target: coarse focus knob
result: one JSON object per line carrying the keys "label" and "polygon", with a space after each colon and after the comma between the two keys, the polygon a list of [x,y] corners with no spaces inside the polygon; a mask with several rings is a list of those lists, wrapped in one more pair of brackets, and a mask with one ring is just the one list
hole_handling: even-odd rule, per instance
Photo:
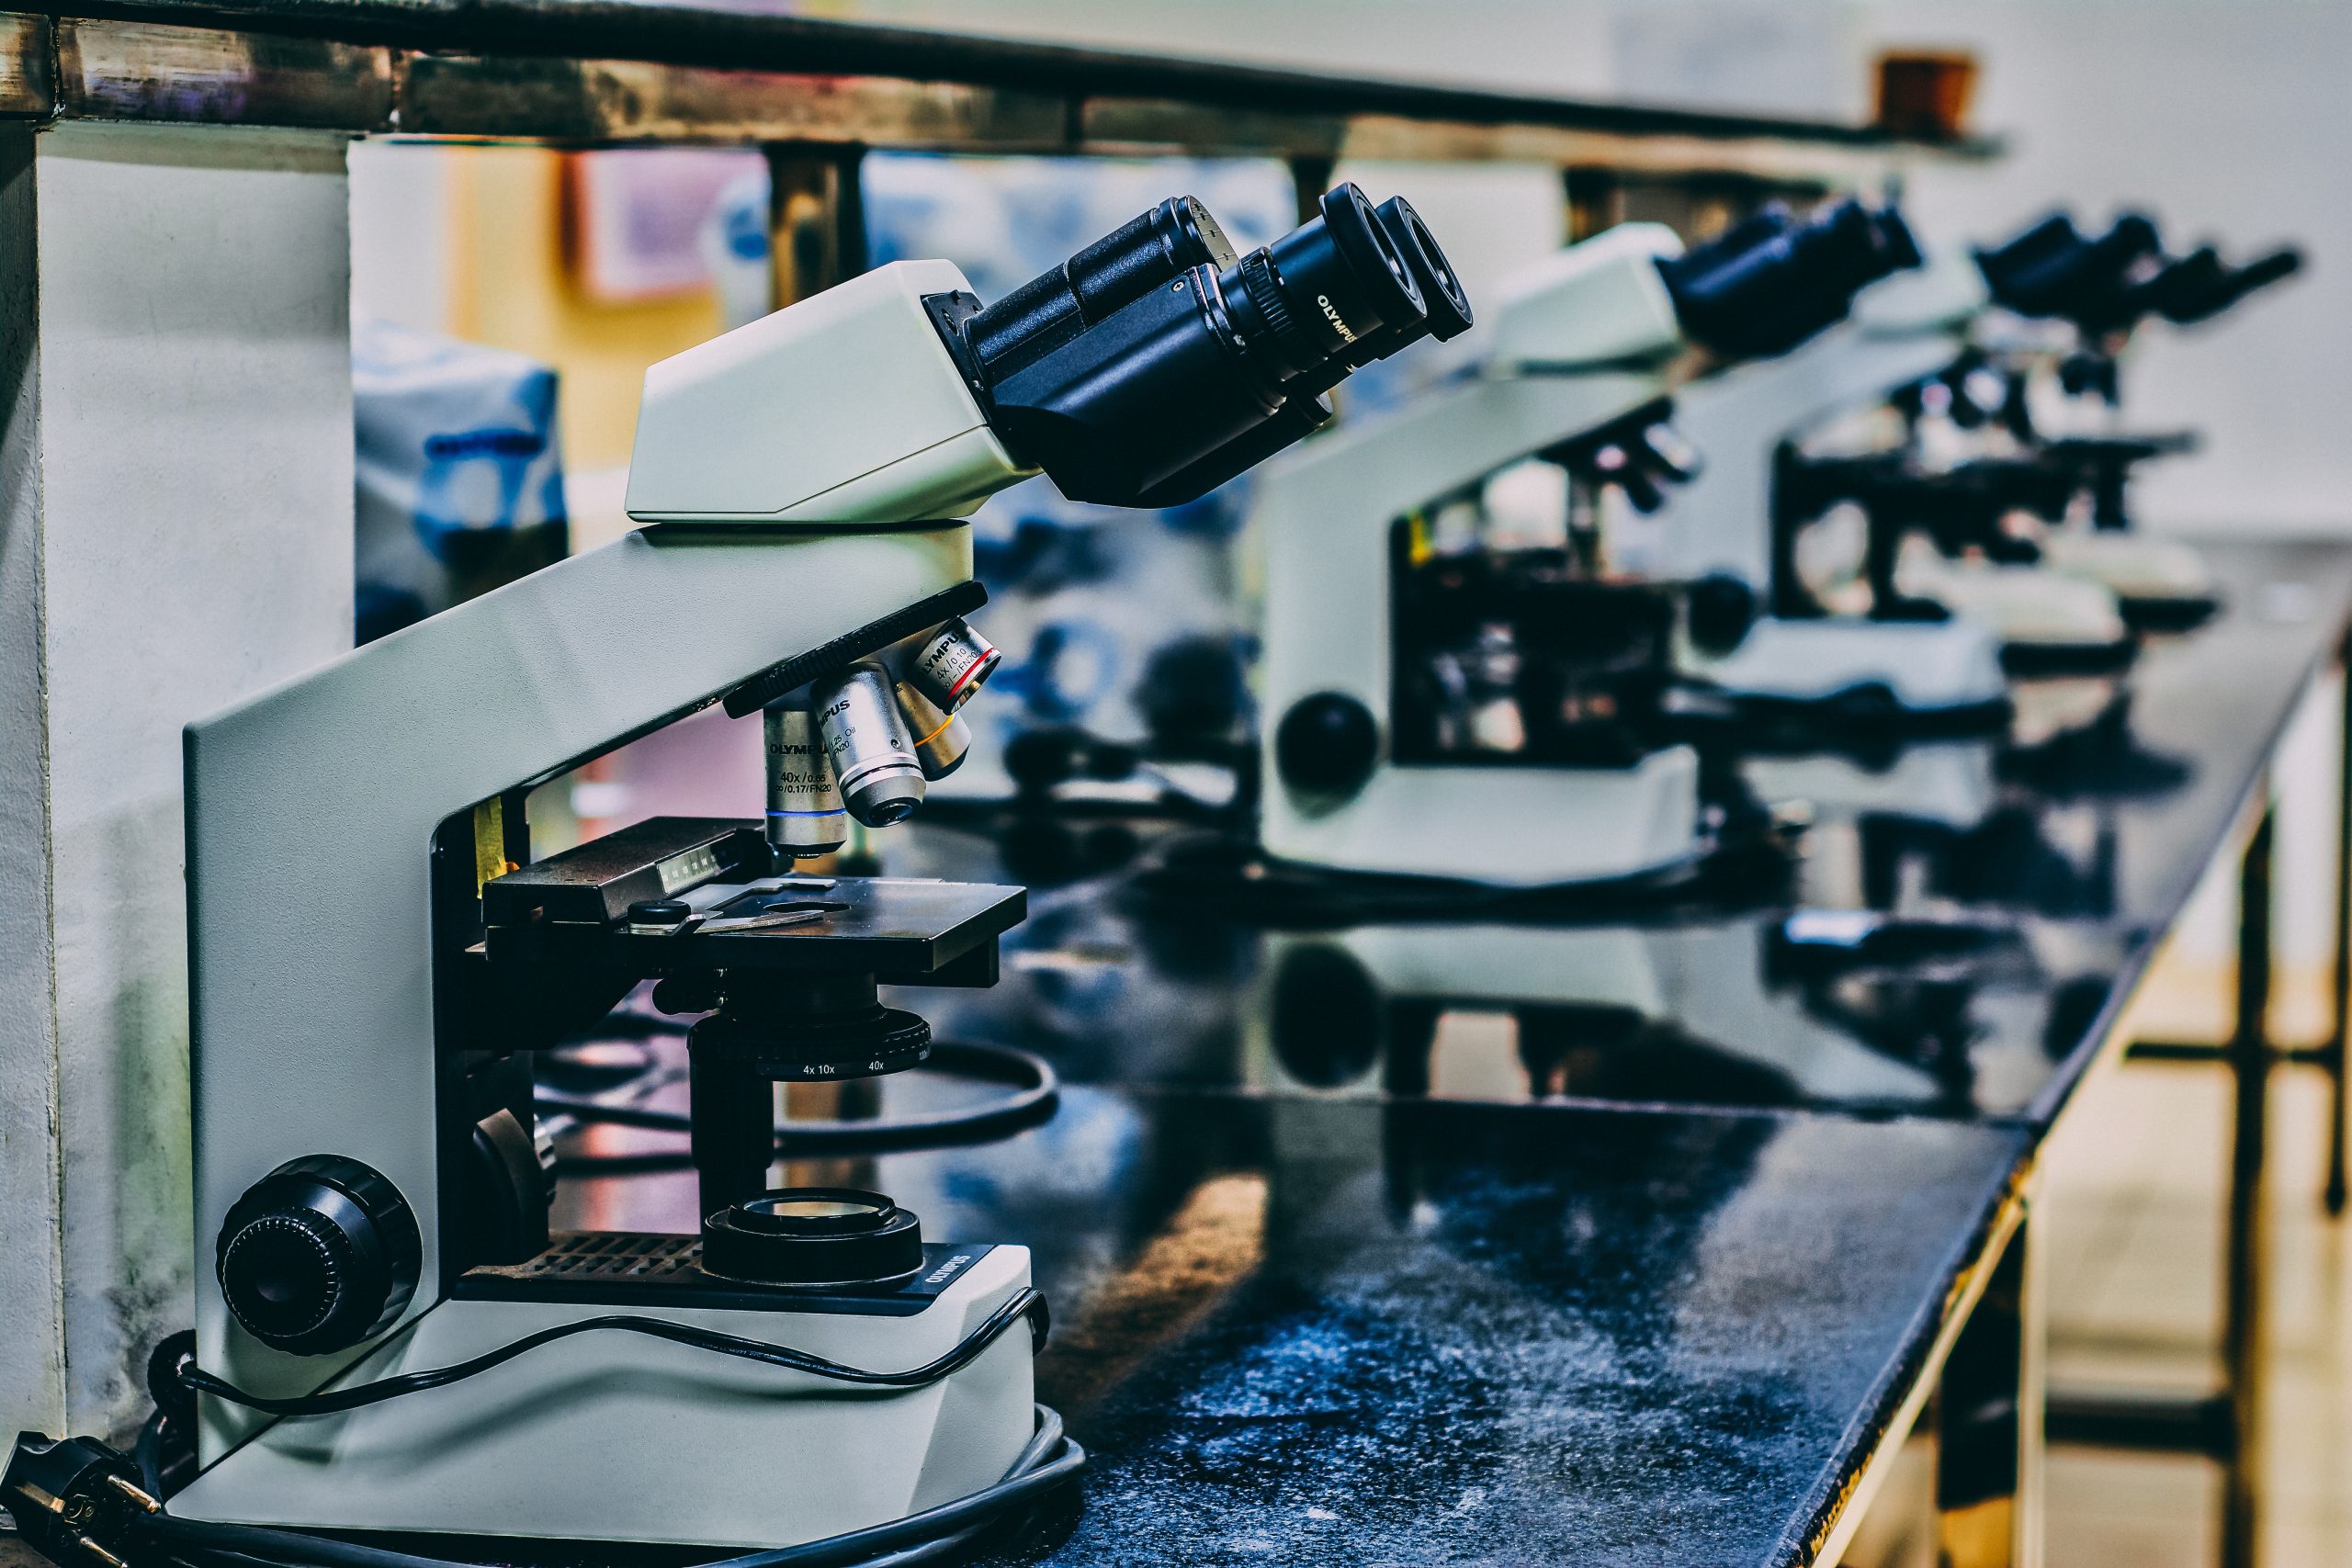
{"label": "coarse focus knob", "polygon": [[368,1166],[347,1157],[320,1155],[289,1160],[252,1187],[231,1207],[216,1246],[216,1276],[232,1314],[248,1332],[266,1345],[296,1354],[322,1354],[358,1345],[394,1324],[413,1295],[422,1266],[421,1238],[413,1212],[393,1183]]}
{"label": "coarse focus knob", "polygon": [[1378,761],[1380,738],[1377,721],[1363,703],[1345,694],[1324,692],[1303,697],[1285,714],[1276,728],[1274,751],[1277,772],[1286,785],[1301,794],[1344,797],[1354,795],[1369,780]]}

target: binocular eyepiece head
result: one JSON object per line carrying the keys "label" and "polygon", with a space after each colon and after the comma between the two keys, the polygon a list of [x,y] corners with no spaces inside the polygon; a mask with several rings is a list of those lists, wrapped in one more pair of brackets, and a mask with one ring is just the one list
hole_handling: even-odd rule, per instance
{"label": "binocular eyepiece head", "polygon": [[2207,321],[2235,305],[2248,295],[2294,275],[2302,267],[2302,254],[2292,246],[2281,247],[2240,266],[2223,261],[2215,247],[2207,244],[2164,267],[2148,285],[2149,302],[2155,312],[2178,326]]}
{"label": "binocular eyepiece head", "polygon": [[2165,257],[2155,221],[2141,213],[2125,213],[2097,238],[2081,234],[2064,212],[2044,219],[2007,243],[1975,253],[1993,301],[2020,314],[2067,321],[2090,333],[2123,332],[2151,313],[2180,325],[2209,320],[2254,292],[2299,272],[2303,257],[2293,247],[2281,247],[2243,265],[2232,265],[2210,244],[2179,257]]}
{"label": "binocular eyepiece head", "polygon": [[2073,321],[2095,330],[2116,324],[2134,287],[2161,255],[2161,238],[2153,219],[2128,211],[2097,237],[2081,234],[2067,213],[2052,214],[2002,245],[1977,250],[1976,259],[1993,301],[2021,315]]}
{"label": "binocular eyepiece head", "polygon": [[1070,499],[1118,505],[1172,505],[1196,497],[1309,432],[1329,416],[1318,396],[1356,369],[1426,337],[1451,338],[1472,323],[1468,300],[1429,227],[1401,197],[1376,208],[1349,182],[1322,197],[1317,216],[1267,247],[1238,255],[1200,202],[1189,197],[1165,202],[985,309],[967,295],[933,299],[933,311],[998,435],[1022,462],[1043,469]]}
{"label": "binocular eyepiece head", "polygon": [[1738,359],[1784,353],[1844,317],[1860,289],[1894,272],[1920,265],[1923,254],[1899,212],[1892,206],[1875,209],[1846,197],[1800,220],[1780,202],[1769,205],[1705,243],[1658,264],[1685,335],[1721,359]]}

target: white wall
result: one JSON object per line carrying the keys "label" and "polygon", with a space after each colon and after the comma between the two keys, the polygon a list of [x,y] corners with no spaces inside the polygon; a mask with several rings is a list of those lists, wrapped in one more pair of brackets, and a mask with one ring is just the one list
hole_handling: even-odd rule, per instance
{"label": "white wall", "polygon": [[352,624],[352,447],[343,139],[334,134],[89,123],[0,130],[0,252],[11,262],[0,298],[0,1428],[120,1435],[144,1413],[143,1359],[156,1340],[190,1322],[198,1249],[191,1241],[181,732],[183,725],[348,649]]}
{"label": "white wall", "polygon": [[[1992,166],[1925,168],[1913,178],[1911,210],[1931,238],[1997,237],[2061,201],[2097,220],[2120,200],[2148,204],[2184,246],[2211,231],[2238,249],[2291,237],[2311,254],[2306,276],[2196,333],[2151,333],[2131,368],[2132,417],[2150,425],[2197,425],[2208,435],[2205,451],[2150,474],[2140,504],[2154,524],[2308,529],[2352,526],[2352,441],[2339,434],[2352,336],[2352,201],[2345,200],[2352,133],[2340,81],[2352,56],[2352,7],[2302,0],[1196,0],[1176,6],[1067,0],[839,0],[828,10],[875,19],[1331,70],[1732,109],[1858,118],[1868,112],[1871,60],[1887,44],[1959,44],[1983,61],[1975,123],[2009,138],[2011,155]],[[1476,231],[1454,243],[1466,271],[1479,268]],[[1524,224],[1497,220],[1491,231],[1514,244]]]}
{"label": "white wall", "polygon": [[450,276],[454,245],[449,156],[430,145],[362,140],[349,149],[351,309],[355,316],[372,316],[422,331],[447,332],[450,309]]}
{"label": "white wall", "polygon": [[2306,273],[2199,330],[2145,332],[2129,367],[2128,407],[2134,424],[2199,427],[2206,449],[2150,471],[2138,501],[2151,523],[2309,529],[2352,526],[2352,441],[2346,440],[2346,354],[2352,351],[2352,202],[2346,199],[2352,134],[2341,78],[2352,57],[2352,7],[2280,0],[2232,4],[2175,0],[2076,0],[2073,3],[1907,1],[1862,7],[1862,51],[1881,42],[1956,42],[1984,60],[1977,119],[2010,137],[2011,155],[1984,169],[1923,169],[1912,181],[1910,209],[1933,237],[1996,236],[2041,209],[2071,201],[2083,220],[2103,220],[2119,201],[2145,204],[2178,249],[2211,232],[2231,252],[2290,238],[2307,248]]}

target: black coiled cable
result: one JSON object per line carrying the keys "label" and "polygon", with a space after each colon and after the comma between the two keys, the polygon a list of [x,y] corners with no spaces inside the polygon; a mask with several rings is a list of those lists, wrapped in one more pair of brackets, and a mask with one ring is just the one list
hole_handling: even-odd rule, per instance
{"label": "black coiled cable", "polygon": [[[865,1120],[788,1122],[776,1128],[775,1151],[778,1157],[902,1151],[985,1141],[1005,1136],[1040,1123],[1054,1113],[1060,1093],[1058,1076],[1044,1058],[1015,1047],[941,1041],[923,1066],[944,1073],[1011,1085],[1015,1092],[978,1105],[933,1114]],[[628,1103],[542,1093],[534,1101],[541,1115],[684,1134],[692,1130],[686,1114]],[[560,1164],[566,1170],[608,1174],[680,1162],[686,1158],[683,1151],[674,1156],[654,1153],[612,1156],[566,1156]]]}
{"label": "black coiled cable", "polygon": [[[277,1416],[328,1415],[440,1387],[477,1375],[556,1339],[592,1331],[628,1331],[854,1385],[906,1390],[927,1386],[966,1368],[1017,1322],[1029,1321],[1035,1348],[1042,1347],[1049,1324],[1045,1298],[1032,1288],[1017,1292],[955,1347],[930,1363],[902,1371],[878,1371],[850,1366],[791,1348],[647,1317],[612,1315],[585,1319],[533,1334],[467,1362],[303,1396],[278,1399],[252,1394],[195,1367],[183,1365],[176,1373],[180,1386]],[[809,1542],[726,1558],[707,1568],[906,1568],[955,1551],[993,1529],[1013,1524],[1035,1498],[1068,1481],[1088,1461],[1084,1448],[1068,1437],[1057,1412],[1037,1404],[1032,1438],[1001,1479],[980,1491],[895,1521]],[[161,1510],[137,1517],[135,1533],[175,1561],[202,1568],[461,1568],[452,1562],[283,1529],[181,1519]],[[164,1416],[161,1411],[141,1431],[134,1457],[151,1494],[164,1496],[160,1455]]]}

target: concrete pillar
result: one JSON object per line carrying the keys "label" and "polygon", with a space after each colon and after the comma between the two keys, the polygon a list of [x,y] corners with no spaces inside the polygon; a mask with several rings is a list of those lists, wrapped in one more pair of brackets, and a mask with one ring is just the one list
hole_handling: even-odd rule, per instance
{"label": "concrete pillar", "polygon": [[0,1428],[120,1434],[146,1407],[136,1363],[162,1336],[192,1323],[192,1270],[209,1265],[209,1239],[191,1237],[180,732],[185,723],[346,650],[352,626],[353,442],[348,338],[348,220],[343,139],[333,134],[87,123],[0,130]]}

